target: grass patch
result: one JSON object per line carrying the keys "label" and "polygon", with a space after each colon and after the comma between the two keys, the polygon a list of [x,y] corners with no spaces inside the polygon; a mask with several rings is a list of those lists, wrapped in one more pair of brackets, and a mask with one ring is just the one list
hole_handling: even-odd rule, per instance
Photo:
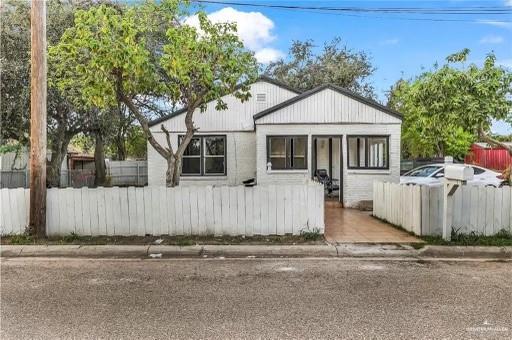
{"label": "grass patch", "polygon": [[495,235],[487,236],[481,233],[471,232],[466,234],[460,232],[460,228],[458,229],[452,228],[451,235],[451,241],[447,241],[438,235],[433,236],[427,235],[423,236],[419,236],[409,231],[398,225],[392,224],[389,222],[373,215],[371,216],[388,224],[397,229],[405,232],[421,239],[426,243],[410,243],[409,245],[416,249],[420,249],[427,245],[465,246],[512,246],[512,232],[502,229],[497,233]]}
{"label": "grass patch", "polygon": [[[261,236],[257,235],[249,237],[241,236],[216,236],[212,235],[198,236],[170,236],[166,235],[158,236],[83,236],[73,233],[62,236],[52,236],[45,239],[35,239],[26,235],[12,235],[1,238],[1,243],[6,245],[11,244],[39,244],[58,245],[62,244],[83,245],[146,245],[153,244],[170,245],[187,246],[212,244],[225,245],[249,244],[256,245],[283,244],[324,244],[324,238],[319,230],[313,230],[296,235],[270,236]],[[154,242],[158,240],[163,240],[160,242]]]}
{"label": "grass patch", "polygon": [[73,232],[68,235],[64,236],[62,239],[63,242],[68,243],[72,243],[72,242],[80,240],[80,236],[77,234]]}
{"label": "grass patch", "polygon": [[20,234],[16,235],[13,235],[1,238],[3,239],[7,238],[10,240],[10,244],[16,245],[27,244],[33,244],[34,242],[33,238],[29,235],[25,234]]}
{"label": "grass patch", "polygon": [[312,228],[314,229],[305,229],[300,231],[300,236],[306,241],[315,241],[319,240],[323,238],[323,236],[320,232],[320,229],[316,228]]}
{"label": "grass patch", "polygon": [[434,245],[470,246],[512,246],[512,233],[504,229],[501,230],[494,235],[488,236],[473,232],[466,234],[462,233],[457,229],[452,228],[451,235],[451,241],[446,241],[440,236],[421,236],[422,239],[429,244]]}

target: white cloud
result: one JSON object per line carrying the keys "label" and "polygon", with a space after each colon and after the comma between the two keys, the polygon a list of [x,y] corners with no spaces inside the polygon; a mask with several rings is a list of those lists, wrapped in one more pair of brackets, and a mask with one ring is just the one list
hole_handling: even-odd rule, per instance
{"label": "white cloud", "polygon": [[380,42],[380,45],[396,45],[398,44],[400,40],[397,38],[390,38],[392,39],[387,39]]}
{"label": "white cloud", "polygon": [[483,44],[499,44],[503,43],[504,40],[503,37],[495,35],[487,35],[489,36],[484,36],[484,37],[480,39],[480,43]]}
{"label": "white cloud", "polygon": [[491,20],[478,20],[478,23],[489,25],[502,28],[510,28],[512,27],[512,23],[507,21]]}
{"label": "white cloud", "polygon": [[[267,63],[278,59],[283,56],[282,52],[268,46],[269,43],[273,42],[276,38],[271,31],[274,29],[274,22],[260,12],[247,12],[239,11],[231,7],[226,7],[218,11],[208,14],[208,18],[214,23],[227,22],[236,23],[237,27],[237,34],[247,48],[255,52],[256,59],[261,63]],[[186,19],[185,23],[195,27],[199,27],[199,22],[197,14]]]}
{"label": "white cloud", "polygon": [[504,3],[505,1],[505,6],[512,6],[512,0],[505,0]]}
{"label": "white cloud", "polygon": [[267,64],[271,62],[276,61],[284,56],[283,52],[280,51],[276,49],[270,48],[263,48],[255,52],[255,57],[259,63],[266,64]]}
{"label": "white cloud", "polygon": [[505,59],[497,60],[496,63],[501,66],[509,68],[512,68],[512,58],[510,59]]}

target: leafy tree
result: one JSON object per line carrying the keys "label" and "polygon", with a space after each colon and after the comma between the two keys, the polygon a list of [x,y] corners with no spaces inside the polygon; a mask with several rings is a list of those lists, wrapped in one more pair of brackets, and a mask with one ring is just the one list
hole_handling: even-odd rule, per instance
{"label": "leafy tree", "polygon": [[404,158],[433,157],[442,157],[449,155],[461,160],[466,154],[470,146],[475,140],[474,134],[453,123],[438,116],[433,116],[428,113],[423,106],[417,104],[412,98],[418,95],[417,91],[421,91],[417,83],[400,80],[392,89],[388,105],[398,110],[404,114],[402,126],[402,155]]}
{"label": "leafy tree", "polygon": [[146,140],[144,132],[140,126],[131,126],[127,132],[126,146],[126,150],[127,156],[133,158],[138,159],[142,159],[146,158]]}
{"label": "leafy tree", "polygon": [[[199,13],[200,30],[181,24],[182,7],[180,2],[168,0],[157,3],[149,3],[140,7],[133,7],[121,12],[105,5],[77,12],[73,27],[67,30],[58,45],[50,49],[50,58],[60,65],[58,79],[59,88],[65,90],[68,86],[81,88],[82,98],[89,105],[104,108],[113,107],[119,102],[123,103],[137,119],[150,144],[167,162],[166,183],[169,187],[178,185],[181,172],[182,156],[196,130],[193,120],[194,111],[199,108],[204,110],[207,102],[216,101],[217,109],[225,109],[226,105],[222,100],[222,96],[233,91],[240,100],[245,100],[250,96],[248,85],[238,86],[241,82],[246,83],[256,77],[257,67],[253,55],[245,49],[236,34],[236,27],[232,24],[211,24],[204,13]],[[150,98],[178,103],[187,108],[184,120],[188,131],[175,151],[170,141],[170,133],[162,126],[167,144],[163,145],[156,139],[149,127],[144,105],[141,104],[141,98]],[[163,25],[166,33],[161,49],[148,48],[154,43],[160,41],[162,35],[157,34]]]}
{"label": "leafy tree", "polygon": [[1,125],[0,134],[0,144],[4,144],[8,139],[19,141],[28,142],[28,123],[30,104],[30,66],[29,62],[30,58],[30,14],[30,4],[27,2],[5,1],[0,8],[1,41],[0,48],[0,62],[2,69],[0,92],[0,121]]}
{"label": "leafy tree", "polygon": [[292,45],[289,50],[288,57],[269,64],[264,71],[267,75],[284,82],[297,89],[302,90],[309,90],[317,86],[328,83],[332,83],[350,90],[369,98],[375,97],[374,89],[371,84],[367,82],[368,77],[372,75],[375,70],[371,63],[370,58],[364,51],[354,51],[343,45],[340,38],[336,38],[331,41],[324,44],[323,49],[320,53],[315,54],[314,50],[315,46],[312,40],[300,41],[293,41]]}
{"label": "leafy tree", "polygon": [[493,120],[512,120],[512,74],[505,69],[496,65],[496,58],[492,53],[487,56],[482,67],[472,64],[465,66],[469,51],[467,49],[449,56],[445,65],[424,73],[417,77],[408,81],[402,80],[393,86],[390,95],[388,105],[404,114],[404,121],[402,127],[403,144],[406,155],[414,156],[440,156],[449,155],[462,156],[466,154],[471,143],[478,138],[491,144],[505,147],[512,155],[512,149],[506,145],[491,137],[489,131]]}
{"label": "leafy tree", "polygon": [[[2,42],[0,52],[2,71],[0,94],[1,98],[0,112],[1,116],[0,142],[6,139],[10,139],[18,141],[24,145],[28,144],[28,136],[30,109],[30,1],[8,0],[1,8]],[[47,181],[50,186],[58,186],[60,181],[60,169],[70,141],[77,132],[88,130],[87,121],[83,116],[88,112],[75,101],[79,95],[76,89],[69,89],[65,95],[49,82],[47,104],[48,114],[48,144],[52,153],[47,168]],[[72,26],[74,13],[77,9],[84,9],[102,3],[110,3],[110,0],[85,0],[81,1],[65,0],[49,0],[48,4],[47,37],[49,45],[56,44],[60,39],[66,29]],[[48,63],[50,79],[54,69],[54,65],[51,61]]]}

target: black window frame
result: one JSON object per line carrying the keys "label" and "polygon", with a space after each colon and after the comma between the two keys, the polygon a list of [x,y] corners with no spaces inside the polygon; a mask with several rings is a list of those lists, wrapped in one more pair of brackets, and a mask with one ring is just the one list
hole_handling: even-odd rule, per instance
{"label": "black window frame", "polygon": [[[285,138],[285,167],[277,167],[272,166],[271,170],[281,171],[300,170],[308,170],[308,165],[309,149],[308,145],[309,143],[309,135],[266,135],[266,141],[267,163],[271,162],[271,158],[270,149],[271,146],[270,139],[275,138]],[[293,152],[293,142],[288,149],[288,140],[292,140],[295,138],[305,138],[306,140],[304,162],[304,167],[293,167],[293,164],[288,164],[290,159],[290,163],[293,163],[293,153],[290,158],[289,151]]]}
{"label": "black window frame", "polygon": [[[346,147],[347,149],[347,168],[357,170],[389,170],[390,166],[390,135],[347,135]],[[369,162],[369,154],[370,150],[369,145],[369,138],[386,138],[386,167],[372,167],[368,166]],[[359,146],[357,149],[357,162],[358,166],[350,166],[350,138],[357,138],[364,139],[365,145],[364,157],[365,159],[365,166],[360,166],[361,162],[360,161],[361,158]]]}
{"label": "black window frame", "polygon": [[[227,176],[227,135],[207,134],[209,135],[194,135],[192,139],[200,139],[200,156],[199,154],[200,162],[200,173],[184,173],[182,166],[181,176],[186,177],[218,177]],[[224,142],[224,173],[215,173],[213,174],[209,173],[205,173],[205,165],[204,138],[222,138]],[[178,135],[178,147],[181,143],[181,139],[185,137],[185,135]],[[221,156],[215,156],[220,157]]]}

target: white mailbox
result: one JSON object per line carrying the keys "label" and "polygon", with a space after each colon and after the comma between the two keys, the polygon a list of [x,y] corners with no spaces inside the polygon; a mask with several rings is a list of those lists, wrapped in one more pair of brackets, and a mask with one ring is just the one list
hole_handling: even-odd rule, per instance
{"label": "white mailbox", "polygon": [[445,164],[444,175],[445,179],[449,180],[462,181],[464,182],[473,180],[474,172],[473,168],[471,166],[447,164],[446,166]]}
{"label": "white mailbox", "polygon": [[443,202],[443,224],[442,235],[444,240],[450,240],[451,236],[453,209],[453,196],[458,187],[465,184],[469,181],[473,180],[474,173],[474,169],[470,166],[459,164],[450,164],[446,163],[444,169],[444,174],[443,193],[444,197]]}

